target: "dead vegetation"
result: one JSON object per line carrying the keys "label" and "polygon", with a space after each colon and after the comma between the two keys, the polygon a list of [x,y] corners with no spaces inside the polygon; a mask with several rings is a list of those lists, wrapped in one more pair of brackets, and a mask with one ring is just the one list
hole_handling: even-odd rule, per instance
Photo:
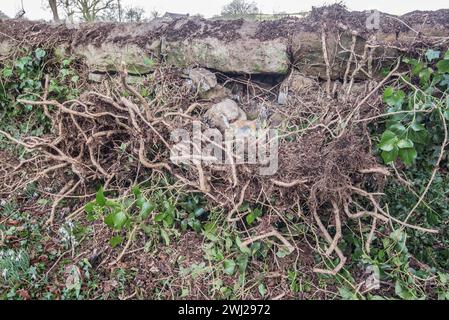
{"label": "dead vegetation", "polygon": [[[229,210],[228,219],[231,223],[241,221],[244,217],[237,214],[237,210],[244,200],[278,211],[301,208],[299,212],[314,220],[328,245],[325,251],[326,257],[335,254],[341,262],[333,271],[316,268],[317,272],[336,274],[344,264],[346,259],[338,246],[341,235],[342,220],[372,216],[373,229],[379,223],[389,222],[390,218],[378,203],[387,170],[381,167],[371,153],[367,123],[358,120],[378,114],[380,110],[376,87],[367,94],[368,99],[355,99],[345,94],[341,100],[327,98],[327,89],[316,88],[303,93],[300,99],[309,102],[300,108],[291,103],[285,111],[291,115],[284,121],[298,130],[282,132],[279,153],[279,169],[274,177],[259,176],[257,166],[231,164],[232,170],[199,164],[187,167],[173,165],[168,158],[171,145],[170,132],[178,128],[190,128],[194,119],[201,119],[207,103],[195,101],[191,92],[174,70],[162,66],[154,73],[151,86],[155,99],[149,102],[133,87],[126,83],[126,71],[116,81],[107,81],[85,92],[77,99],[62,103],[45,99],[46,93],[41,101],[18,101],[43,108],[51,121],[53,134],[43,137],[26,137],[19,141],[6,132],[0,132],[13,142],[23,147],[34,156],[12,168],[1,168],[6,174],[2,180],[2,195],[11,195],[31,182],[50,177],[60,183],[60,189],[54,196],[48,224],[64,217],[58,215],[60,202],[68,197],[88,198],[93,186],[103,183],[105,190],[125,190],[138,182],[151,171],[170,173],[186,186],[206,194],[212,206],[217,204]],[[245,244],[274,235],[289,248],[294,247],[276,231],[260,234],[252,234]],[[24,166],[34,169],[25,176],[22,170]],[[129,92],[129,97],[123,97],[123,92]],[[271,204],[273,197],[278,204]],[[362,206],[366,199],[370,204]]]}

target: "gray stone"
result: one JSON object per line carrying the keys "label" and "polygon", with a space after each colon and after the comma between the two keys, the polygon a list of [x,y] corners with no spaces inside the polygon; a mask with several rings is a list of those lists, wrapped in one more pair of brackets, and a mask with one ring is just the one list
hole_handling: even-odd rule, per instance
{"label": "gray stone", "polygon": [[246,115],[242,109],[234,101],[229,99],[226,99],[216,104],[212,105],[205,115],[211,127],[217,128],[223,131],[229,128],[230,124],[238,120],[247,120]]}
{"label": "gray stone", "polygon": [[125,66],[128,71],[128,73],[138,75],[150,73],[154,70],[156,64],[153,58],[145,50],[134,44],[129,44],[121,46],[111,43],[104,43],[100,46],[88,45],[79,46],[75,48],[75,54],[84,57],[90,71],[95,72],[117,72],[121,70],[122,66]]}
{"label": "gray stone", "polygon": [[288,91],[283,90],[281,89],[278,95],[278,104],[282,105],[286,105],[288,101]]}
{"label": "gray stone", "polygon": [[297,70],[293,70],[289,76],[284,80],[280,87],[278,98],[278,104],[284,105],[288,103],[289,97],[299,95],[303,92],[315,86],[315,82],[311,79],[302,75]]}
{"label": "gray stone", "polygon": [[270,127],[279,127],[285,121],[285,117],[282,114],[278,113],[273,113],[269,119],[268,122]]}
{"label": "gray stone", "polygon": [[256,138],[257,134],[257,132],[261,127],[261,123],[257,120],[238,120],[231,124],[230,124],[229,128],[233,133],[236,139],[240,139],[251,138],[251,137]]}
{"label": "gray stone", "polygon": [[[104,73],[96,73],[90,72],[88,75],[88,80],[92,82],[99,83],[100,83],[105,80],[109,77],[108,74]],[[144,82],[145,78],[143,77],[128,75],[126,79],[127,84],[134,85],[140,85],[144,84]]]}
{"label": "gray stone", "polygon": [[88,74],[88,80],[92,82],[99,83],[100,83],[106,79],[106,74],[94,73],[93,74],[92,72]]}
{"label": "gray stone", "polygon": [[200,94],[200,98],[202,99],[211,100],[221,100],[232,95],[232,91],[225,87],[220,85],[216,85],[215,87],[205,92]]}
{"label": "gray stone", "polygon": [[206,92],[214,88],[217,84],[217,79],[215,74],[206,69],[202,68],[194,68],[189,70],[188,75],[193,84],[197,91],[201,94]]}
{"label": "gray stone", "polygon": [[245,38],[228,42],[215,38],[208,37],[204,38],[170,42],[167,41],[164,54],[168,63],[180,67],[187,67],[195,65],[199,65],[205,68],[219,70],[223,72],[236,73],[261,74],[265,73],[278,74],[285,74],[288,69],[289,61],[286,41],[282,39],[276,39],[268,41],[263,41],[256,39]]}

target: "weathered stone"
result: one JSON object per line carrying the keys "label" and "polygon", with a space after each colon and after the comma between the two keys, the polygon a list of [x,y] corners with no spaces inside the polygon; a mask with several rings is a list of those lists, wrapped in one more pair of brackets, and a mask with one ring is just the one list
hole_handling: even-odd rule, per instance
{"label": "weathered stone", "polygon": [[92,73],[92,72],[88,74],[88,80],[92,82],[99,83],[100,83],[106,79],[106,74]]}
{"label": "weathered stone", "polygon": [[293,71],[290,77],[288,78],[287,87],[289,91],[295,93],[299,93],[312,87],[315,85],[315,81],[314,81],[310,78],[306,77],[302,75],[298,72],[297,71]]}
{"label": "weathered stone", "polygon": [[217,79],[214,73],[213,73],[206,69],[202,68],[193,68],[188,71],[188,74],[189,78],[196,89],[200,94],[204,93],[214,88],[217,84]]}
{"label": "weathered stone", "polygon": [[[322,34],[319,32],[297,32],[292,37],[292,43],[293,61],[295,66],[303,75],[317,78],[327,80],[327,68],[324,57],[323,49]],[[342,79],[345,75],[347,68],[351,48],[353,44],[353,36],[347,33],[336,33],[326,32],[325,37],[326,48],[330,69],[330,76],[331,80]],[[375,65],[380,61],[387,65],[394,63],[395,59],[399,56],[400,52],[387,45],[383,46],[381,45],[372,51],[373,69],[373,77],[379,70]],[[360,36],[355,36],[355,40],[354,53],[356,54],[359,64],[365,53],[365,47],[367,40]],[[355,72],[354,77],[357,80],[366,80],[368,77],[366,73],[367,66],[365,66],[365,72]],[[385,38],[385,34],[378,34],[377,37],[386,40],[385,43],[394,43],[393,37]],[[352,75],[357,66],[353,61],[350,66],[348,76]],[[369,53],[367,52],[365,58],[365,63],[367,64]]]}
{"label": "weathered stone", "polygon": [[236,139],[242,139],[246,138],[255,137],[257,136],[257,130],[259,130],[261,126],[260,122],[257,120],[238,120],[229,125],[229,129],[233,132]]}
{"label": "weathered stone", "polygon": [[227,97],[231,96],[232,92],[227,88],[223,86],[219,85],[216,85],[215,87],[211,89],[206,92],[200,94],[200,98],[202,99],[211,100],[221,100]]}
{"label": "weathered stone", "polygon": [[143,85],[145,82],[145,77],[141,76],[128,75],[127,79],[126,77],[126,82],[131,85]]}
{"label": "weathered stone", "polygon": [[90,70],[94,72],[117,72],[121,70],[123,63],[130,74],[147,74],[154,70],[155,64],[153,56],[148,54],[147,52],[138,46],[133,44],[129,44],[121,46],[111,43],[105,43],[98,47],[90,44],[76,47],[74,51],[77,55],[83,56]]}
{"label": "weathered stone", "polygon": [[303,92],[315,85],[315,82],[311,79],[302,75],[297,70],[293,70],[289,76],[284,80],[280,87],[278,98],[278,104],[283,105],[288,103],[289,96],[299,95]]}
{"label": "weathered stone", "polygon": [[12,41],[4,40],[6,41],[0,42],[0,57],[2,56],[6,56],[10,54],[13,50],[14,46]]}
{"label": "weathered stone", "polygon": [[286,105],[288,102],[288,91],[285,91],[283,90],[279,92],[278,97],[278,104],[282,105]]}
{"label": "weathered stone", "polygon": [[[322,37],[320,32],[298,32],[293,35],[292,42],[293,60],[297,69],[305,76],[312,76],[323,79],[327,78],[325,61],[323,57],[323,50]],[[338,45],[338,34],[328,33],[330,34],[326,34],[326,43],[327,53],[331,69],[330,72],[331,79],[336,79],[342,76],[345,71],[348,54],[344,53],[340,53],[341,48]],[[356,50],[357,54],[361,54],[360,50]],[[336,59],[337,57],[341,59]]]}
{"label": "weathered stone", "polygon": [[281,114],[276,112],[271,115],[268,121],[269,126],[272,127],[277,127],[281,125],[285,120],[285,116],[284,116]]}
{"label": "weathered stone", "polygon": [[234,101],[229,99],[225,99],[219,103],[212,105],[205,115],[210,125],[223,131],[229,128],[230,124],[238,120],[246,120],[246,115],[240,107]]}
{"label": "weathered stone", "polygon": [[[272,39],[268,39],[258,36],[261,26],[258,22],[242,21],[216,21],[197,19],[182,19],[170,26],[170,33],[175,35],[165,39],[161,47],[162,54],[168,63],[180,67],[199,66],[224,72],[235,73],[261,74],[265,73],[286,74],[289,64],[287,35],[281,35]],[[180,34],[186,35],[180,38]]]}
{"label": "weathered stone", "polygon": [[254,120],[260,117],[261,110],[262,108],[260,104],[255,102],[250,102],[249,104],[245,105],[245,109],[244,110],[247,116],[248,120]]}
{"label": "weathered stone", "polygon": [[[102,73],[92,73],[92,72],[88,74],[88,80],[92,82],[100,83],[108,78],[108,74]],[[144,84],[145,79],[144,77],[128,75],[126,79],[126,82],[131,85],[136,85],[136,84],[140,85]]]}
{"label": "weathered stone", "polygon": [[261,41],[256,39],[244,38],[229,42],[222,41],[216,38],[208,37],[199,39],[191,39],[182,41],[168,42],[165,48],[165,55],[167,63],[180,67],[188,67],[194,65],[199,65],[206,68],[218,70],[231,73],[243,73],[254,74],[263,73],[284,74],[288,71],[289,60],[287,52],[287,43],[282,39],[277,39],[269,41]]}

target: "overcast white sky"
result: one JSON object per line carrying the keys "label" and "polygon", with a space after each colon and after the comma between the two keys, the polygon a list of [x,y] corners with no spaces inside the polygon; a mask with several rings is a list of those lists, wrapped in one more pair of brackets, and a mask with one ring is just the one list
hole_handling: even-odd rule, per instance
{"label": "overcast white sky", "polygon": [[[224,4],[230,2],[230,0],[122,0],[123,6],[130,5],[143,7],[147,13],[156,10],[161,13],[169,12],[180,13],[201,14],[208,17],[219,14]],[[449,8],[449,0],[367,0],[363,1],[359,0],[345,0],[344,2],[350,10],[363,10],[376,9],[385,12],[396,14],[401,14],[415,10],[434,10],[444,8]],[[317,6],[336,2],[332,0],[325,1],[321,0],[254,0],[263,13],[286,12],[292,13],[310,10],[312,6]],[[46,0],[23,0],[24,7],[27,12],[26,16],[30,19],[51,19],[50,13],[45,9],[43,4],[47,2]],[[18,12],[21,6],[21,0],[0,0],[0,10],[12,17]]]}

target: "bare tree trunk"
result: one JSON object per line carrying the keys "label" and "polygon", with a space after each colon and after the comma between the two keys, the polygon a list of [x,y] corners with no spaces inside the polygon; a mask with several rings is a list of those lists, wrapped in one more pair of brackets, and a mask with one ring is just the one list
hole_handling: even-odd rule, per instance
{"label": "bare tree trunk", "polygon": [[60,20],[59,16],[58,11],[56,0],[48,0],[50,8],[51,8],[53,14],[53,18],[55,22],[59,22]]}
{"label": "bare tree trunk", "polygon": [[118,14],[119,22],[122,22],[122,9],[121,2],[122,1],[118,0],[117,1]]}

